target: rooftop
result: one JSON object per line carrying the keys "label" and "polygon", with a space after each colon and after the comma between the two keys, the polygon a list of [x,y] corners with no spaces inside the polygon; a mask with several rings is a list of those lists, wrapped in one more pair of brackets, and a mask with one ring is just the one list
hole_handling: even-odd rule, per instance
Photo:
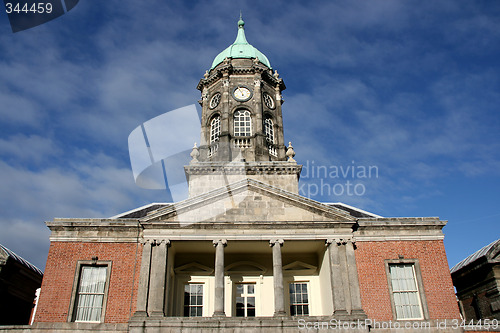
{"label": "rooftop", "polygon": [[500,239],[498,239],[485,246],[479,250],[472,254],[467,257],[452,267],[451,272],[452,273],[456,272],[461,269],[465,267],[474,263],[483,258],[494,257],[494,251],[500,251]]}
{"label": "rooftop", "polygon": [[[126,212],[121,213],[110,218],[113,219],[126,219],[124,218],[138,219],[146,216],[149,212],[170,206],[174,205],[174,203],[151,203]],[[376,218],[380,218],[381,216],[371,213],[349,205],[339,202],[335,203],[322,203],[327,206],[334,207],[342,210],[346,212],[352,216],[358,218],[371,217]]]}
{"label": "rooftop", "polygon": [[43,272],[38,268],[23,258],[18,255],[14,252],[4,246],[0,244],[0,253],[3,252],[9,258],[10,258],[31,270],[43,276]]}

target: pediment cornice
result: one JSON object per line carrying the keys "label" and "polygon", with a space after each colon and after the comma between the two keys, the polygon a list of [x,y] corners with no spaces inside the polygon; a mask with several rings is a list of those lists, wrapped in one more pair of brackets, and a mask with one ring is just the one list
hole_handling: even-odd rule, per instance
{"label": "pediment cornice", "polygon": [[[346,212],[334,207],[329,206],[316,201],[261,182],[253,179],[245,179],[191,198],[178,202],[173,205],[152,212],[139,221],[145,223],[159,221],[164,221],[186,213],[191,210],[198,209],[205,207],[210,208],[210,205],[217,201],[227,199],[245,191],[250,191],[277,201],[285,202],[287,205],[299,208],[299,209],[322,217],[323,222],[328,221],[340,222],[354,224],[358,220]],[[293,221],[294,217],[290,215],[290,220]],[[269,213],[274,213],[270,208]]]}

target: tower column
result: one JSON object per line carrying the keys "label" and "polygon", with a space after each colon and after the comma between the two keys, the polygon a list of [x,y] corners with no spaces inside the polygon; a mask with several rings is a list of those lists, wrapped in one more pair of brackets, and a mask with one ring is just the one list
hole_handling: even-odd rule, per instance
{"label": "tower column", "polygon": [[148,313],[150,317],[164,317],[164,301],[165,291],[166,271],[167,251],[167,247],[171,241],[164,239],[161,240],[155,240],[152,249],[151,271],[148,307]]}
{"label": "tower column", "polygon": [[213,317],[225,317],[226,315],[224,309],[224,248],[227,244],[227,240],[223,239],[215,240],[214,239],[213,243],[216,249],[215,262],[215,283],[214,312]]}
{"label": "tower column", "polygon": [[282,262],[281,247],[283,244],[283,240],[281,239],[270,240],[270,246],[272,247],[273,261],[273,269],[274,291],[274,301],[275,309],[274,316],[285,316],[286,314],[284,304],[284,296],[283,279]]}
{"label": "tower column", "polygon": [[147,315],[147,305],[149,285],[150,278],[151,260],[151,242],[148,240],[144,240],[143,247],[140,273],[138,290],[137,301],[137,306],[136,315],[145,316]]}

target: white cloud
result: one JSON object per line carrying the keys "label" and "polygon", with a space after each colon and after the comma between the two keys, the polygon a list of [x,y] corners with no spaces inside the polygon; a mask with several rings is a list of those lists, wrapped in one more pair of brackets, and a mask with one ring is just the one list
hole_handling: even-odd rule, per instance
{"label": "white cloud", "polygon": [[15,159],[17,163],[22,163],[25,165],[34,164],[38,164],[41,162],[60,154],[62,150],[54,144],[54,143],[50,138],[37,135],[16,134],[6,139],[0,139],[0,156],[5,156],[9,159]]}

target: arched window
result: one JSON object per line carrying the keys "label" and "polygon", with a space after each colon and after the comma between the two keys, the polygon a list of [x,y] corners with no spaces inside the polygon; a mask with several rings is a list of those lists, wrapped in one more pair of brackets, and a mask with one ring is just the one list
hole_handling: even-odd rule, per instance
{"label": "arched window", "polygon": [[210,143],[213,143],[219,140],[220,133],[221,131],[220,116],[215,116],[212,120],[210,124]]}
{"label": "arched window", "polygon": [[274,131],[273,122],[271,118],[266,118],[264,122],[264,128],[266,139],[268,142],[269,143],[274,144],[275,140]]}
{"label": "arched window", "polygon": [[251,116],[249,111],[245,110],[239,110],[234,113],[234,136],[250,136],[252,135],[251,130]]}

